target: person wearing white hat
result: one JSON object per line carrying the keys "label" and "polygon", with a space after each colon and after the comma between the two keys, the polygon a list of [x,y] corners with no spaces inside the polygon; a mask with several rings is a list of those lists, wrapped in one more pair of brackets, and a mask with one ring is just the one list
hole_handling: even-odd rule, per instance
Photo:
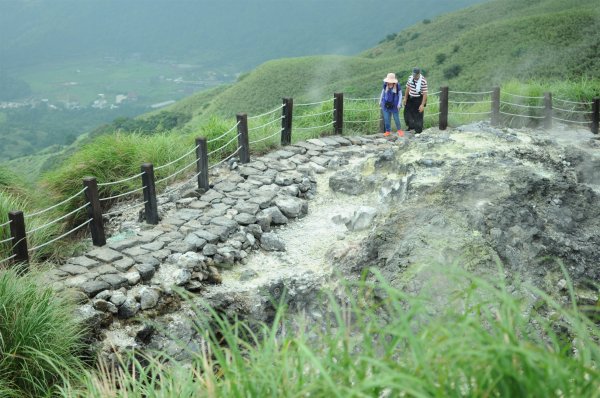
{"label": "person wearing white hat", "polygon": [[385,79],[383,79],[383,87],[380,98],[380,104],[384,118],[385,130],[384,136],[389,136],[391,129],[391,119],[393,116],[397,130],[397,134],[401,137],[405,135],[401,127],[399,115],[399,110],[402,106],[402,90],[398,85],[398,81],[394,73],[388,73]]}

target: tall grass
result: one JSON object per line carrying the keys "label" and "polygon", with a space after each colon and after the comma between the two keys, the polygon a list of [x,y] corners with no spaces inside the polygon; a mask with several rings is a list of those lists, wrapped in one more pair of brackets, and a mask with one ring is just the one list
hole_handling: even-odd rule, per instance
{"label": "tall grass", "polygon": [[[201,331],[208,340],[190,367],[154,360],[147,366],[133,360],[134,372],[104,368],[97,372],[87,372],[79,383],[68,386],[63,393],[70,397],[349,397],[515,397],[519,396],[560,397],[592,397],[600,395],[600,373],[597,367],[600,356],[598,328],[575,307],[564,308],[549,296],[532,288],[522,295],[511,294],[501,283],[491,283],[467,273],[458,272],[448,275],[450,286],[456,286],[456,291],[448,295],[451,299],[443,306],[432,295],[410,296],[381,280],[352,284],[342,304],[331,295],[328,301],[330,312],[320,321],[295,321],[280,307],[272,325],[253,327],[244,322],[227,319],[213,312],[209,320],[215,328]],[[533,294],[539,297],[534,306],[529,298]],[[205,312],[200,310],[197,315],[201,318]]]}
{"label": "tall grass", "polygon": [[35,276],[20,276],[14,271],[0,271],[0,396],[10,398],[53,396],[64,380],[72,377],[82,370],[82,364],[78,356],[82,351],[81,340],[83,329],[73,318],[72,313],[74,309],[72,304],[57,296],[47,287],[41,287]]}

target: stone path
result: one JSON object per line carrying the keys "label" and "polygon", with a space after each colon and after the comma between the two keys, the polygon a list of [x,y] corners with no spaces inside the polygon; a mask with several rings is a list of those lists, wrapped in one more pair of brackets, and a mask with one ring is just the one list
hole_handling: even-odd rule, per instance
{"label": "stone path", "polygon": [[138,222],[122,223],[104,247],[93,248],[83,255],[69,259],[65,265],[47,272],[47,277],[56,289],[74,295],[81,305],[80,312],[84,318],[100,318],[105,326],[110,324],[115,316],[121,319],[133,317],[140,312],[155,308],[164,294],[171,294],[173,286],[179,286],[193,292],[201,291],[207,284],[219,284],[221,279],[220,269],[229,268],[237,263],[244,263],[252,250],[284,251],[284,242],[270,230],[307,214],[310,201],[316,193],[316,174],[345,166],[351,157],[360,157],[406,142],[406,138],[387,140],[377,136],[365,137],[330,136],[304,141],[280,149],[231,170],[226,167],[214,172],[211,178],[214,188],[199,196],[191,193],[159,197],[160,224],[154,226]]}

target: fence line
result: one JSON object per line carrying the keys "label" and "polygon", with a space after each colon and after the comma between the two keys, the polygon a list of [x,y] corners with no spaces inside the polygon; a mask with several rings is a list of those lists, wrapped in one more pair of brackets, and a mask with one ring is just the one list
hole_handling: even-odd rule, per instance
{"label": "fence line", "polygon": [[[85,187],[77,193],[53,206],[24,216],[22,212],[11,212],[9,221],[1,224],[0,228],[11,225],[11,237],[0,241],[0,244],[15,242],[12,246],[14,254],[0,261],[1,263],[13,260],[22,262],[22,250],[25,246],[25,252],[32,252],[63,238],[89,224],[94,245],[100,246],[105,244],[102,216],[109,216],[146,205],[146,222],[157,223],[155,186],[172,178],[197,164],[198,172],[182,184],[166,192],[177,191],[197,177],[199,189],[210,189],[208,182],[208,171],[228,161],[239,153],[239,162],[244,163],[249,162],[249,145],[271,139],[280,133],[282,146],[291,144],[293,113],[293,98],[284,98],[282,105],[268,112],[250,117],[245,114],[237,114],[238,120],[234,126],[214,139],[196,138],[197,145],[178,158],[155,168],[149,162],[142,165],[142,172],[118,181],[99,183],[93,178],[84,178]],[[435,113],[426,113],[424,117],[432,118],[439,116],[439,129],[444,130],[447,126],[448,115],[492,115],[492,126],[499,123],[498,115],[503,115],[531,119],[544,119],[544,127],[551,126],[552,120],[577,124],[591,124],[592,132],[597,133],[598,125],[599,99],[590,102],[580,102],[557,98],[553,101],[580,106],[592,105],[592,111],[581,109],[570,110],[552,106],[553,99],[550,93],[545,93],[543,97],[527,96],[502,92],[506,96],[530,99],[544,99],[544,105],[535,105],[517,104],[500,99],[500,89],[496,88],[492,91],[471,92],[463,91],[450,91],[446,86],[439,91],[429,94],[429,98],[439,95],[440,111]],[[344,98],[342,93],[333,93],[335,97],[317,102],[296,104],[296,107],[303,106],[319,105],[333,101],[333,109],[324,111],[295,116],[295,119],[303,119],[331,114],[334,119],[328,123],[312,126],[294,127],[295,130],[302,131],[325,128],[333,125],[333,134],[342,134],[344,123],[370,123],[381,122],[381,115],[365,120],[344,120],[344,113],[353,112],[365,112],[369,115],[380,109],[376,104],[377,98]],[[89,218],[86,222],[57,237],[28,250],[25,237],[66,218],[88,207]],[[24,219],[43,214],[68,202],[85,193],[86,203],[74,210],[44,225],[25,231]],[[102,214],[100,210],[100,203],[120,198],[140,191],[144,191],[144,202]],[[142,176],[142,186],[123,193],[99,199],[98,188],[124,183]],[[155,181],[154,172],[175,164],[196,151],[196,159],[168,176]],[[448,104],[467,105],[487,104],[491,103],[491,110],[483,112],[456,112],[448,110]],[[268,135],[253,141],[248,142],[248,132],[264,128],[281,120],[281,128]],[[237,149],[213,165],[208,165],[209,157],[230,145],[237,139],[238,143]],[[517,114],[500,109],[502,105],[528,109],[546,109],[544,116]],[[492,94],[490,100],[470,101],[449,100],[449,93],[461,95],[483,95]],[[283,109],[282,115],[259,126],[248,129],[248,119],[252,120],[272,114]],[[552,110],[577,115],[592,115],[591,121],[571,120],[554,116]],[[220,140],[230,134],[236,127],[239,131],[224,144],[211,152],[207,152],[207,144]],[[352,108],[344,108],[344,101],[373,103],[364,109]],[[154,210],[155,222],[149,221]]]}

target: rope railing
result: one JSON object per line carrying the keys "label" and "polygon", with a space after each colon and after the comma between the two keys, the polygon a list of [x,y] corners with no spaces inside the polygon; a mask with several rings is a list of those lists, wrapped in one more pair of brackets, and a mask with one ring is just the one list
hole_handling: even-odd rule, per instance
{"label": "rope railing", "polygon": [[489,114],[493,113],[491,111],[481,112],[461,112],[449,111],[448,113],[449,115],[453,114],[460,115],[478,115]]}
{"label": "rope railing", "polygon": [[5,262],[9,261],[16,257],[16,254],[13,254],[13,255],[7,258],[0,260],[0,264],[4,263]]}
{"label": "rope railing", "polygon": [[534,99],[542,99],[545,97],[541,96],[526,96],[515,94],[514,94],[507,92],[502,92],[502,94],[504,94],[515,97],[519,98]]}
{"label": "rope railing", "polygon": [[320,116],[327,114],[331,114],[333,112],[330,110],[328,111],[326,111],[312,114],[308,114],[296,116],[294,117],[300,119],[302,118],[306,118]]}
{"label": "rope railing", "polygon": [[304,106],[309,106],[322,104],[326,103],[331,102],[335,99],[331,98],[329,99],[317,102],[308,103],[304,103],[294,104],[295,107]]}
{"label": "rope railing", "polygon": [[590,114],[594,113],[592,111],[574,110],[570,110],[564,109],[557,107],[553,106],[552,110],[556,110],[569,113],[589,114]]}
{"label": "rope railing", "polygon": [[282,109],[284,106],[283,104],[278,107],[272,110],[262,114],[248,117],[248,120],[250,120],[266,116],[275,112]]}
{"label": "rope railing", "polygon": [[12,220],[10,220],[2,224],[0,224],[0,228],[2,228],[12,223]]}
{"label": "rope railing", "polygon": [[130,191],[123,193],[104,198],[100,198],[99,201],[102,202],[116,199],[135,193],[141,191],[146,188],[148,187],[144,186],[143,187],[134,189]]}
{"label": "rope railing", "polygon": [[[454,94],[459,94],[476,95],[480,95],[491,94],[494,92],[492,91],[473,92],[469,92],[457,91],[450,90],[447,92]],[[439,91],[436,93],[432,93],[431,95],[439,94],[441,92]]]}
{"label": "rope railing", "polygon": [[237,147],[239,148],[234,152],[228,156],[217,163],[209,167],[209,171],[210,170],[214,168],[223,163],[231,158],[240,151],[241,147]]}
{"label": "rope railing", "polygon": [[146,172],[142,172],[140,173],[139,173],[130,177],[125,178],[121,180],[117,181],[102,183],[98,183],[98,187],[101,187],[114,185],[119,184],[138,178],[142,176]]}
{"label": "rope railing", "polygon": [[502,111],[498,112],[501,114],[512,116],[527,118],[539,119],[543,119],[546,117],[544,116],[539,116],[527,115],[515,114]]}
{"label": "rope railing", "polygon": [[583,121],[569,120],[560,118],[553,116],[552,115],[552,119],[569,123],[584,124],[589,124],[592,122],[588,121]]}
{"label": "rope railing", "polygon": [[500,103],[506,105],[514,106],[522,108],[539,109],[545,109],[545,106],[529,105],[525,105],[512,103],[504,101],[501,100]]}
{"label": "rope railing", "polygon": [[[25,219],[33,217],[47,212],[64,204],[65,204],[80,195],[86,191],[87,187],[85,187],[77,193],[59,203],[40,211],[29,214],[24,215]],[[6,225],[5,223],[1,226]],[[11,222],[9,220],[9,222],[7,224]]]}
{"label": "rope railing", "polygon": [[156,181],[155,184],[159,184],[165,181],[170,179],[175,176],[181,173],[192,166],[197,164],[197,160],[195,158],[194,161],[190,163],[182,168],[176,171],[168,176]]}
{"label": "rope railing", "polygon": [[207,155],[210,156],[215,153],[220,151],[224,148],[226,147],[232,142],[236,139],[238,139],[240,135],[238,134],[229,141],[220,147],[208,153]]}
{"label": "rope railing", "polygon": [[192,149],[178,158],[170,162],[160,166],[154,167],[154,171],[157,171],[161,169],[169,166],[183,159],[196,151],[199,147],[199,144]]}
{"label": "rope railing", "polygon": [[0,244],[3,244],[8,242],[14,239],[11,237],[8,238],[0,241]]}
{"label": "rope railing", "polygon": [[308,130],[312,129],[321,128],[333,125],[334,123],[333,121],[326,124],[318,126],[304,127],[295,127],[295,129],[300,130]]}
{"label": "rope railing", "polygon": [[436,112],[438,113],[429,113],[425,114],[424,118],[425,117],[431,117],[440,115],[440,112]]}
{"label": "rope railing", "polygon": [[29,249],[27,250],[30,252],[37,250],[57,241],[78,230],[90,223],[93,219],[90,218],[85,222],[80,225],[61,235],[49,241]]}
{"label": "rope railing", "polygon": [[380,109],[379,105],[372,106],[374,107],[364,109],[354,108],[344,108],[344,112],[372,112],[379,111]]}
{"label": "rope railing", "polygon": [[279,121],[285,118],[283,116],[276,119],[275,119],[262,125],[256,127],[250,128],[249,127],[248,131],[252,131],[257,130],[261,128],[263,128],[274,123],[275,122]]}
{"label": "rope railing", "polygon": [[374,97],[370,98],[344,98],[345,101],[377,101],[381,98],[379,97]]}
{"label": "rope railing", "polygon": [[592,102],[583,102],[568,100],[557,97],[553,97],[553,101],[560,101],[565,103],[569,103],[579,105],[592,105]]}
{"label": "rope railing", "polygon": [[452,101],[448,100],[448,103],[451,104],[480,104],[484,103],[487,104],[492,102],[490,100],[478,101]]}
{"label": "rope railing", "polygon": [[148,203],[148,201],[144,201],[144,202],[137,204],[132,205],[116,210],[111,212],[103,213],[103,216],[109,216],[117,214],[122,213],[129,210],[140,207]]}
{"label": "rope railing", "polygon": [[39,230],[46,228],[51,225],[55,224],[55,223],[64,219],[80,211],[90,205],[90,202],[87,202],[87,203],[72,211],[60,217],[41,226],[32,229],[28,231],[26,231],[26,234],[29,235]]}
{"label": "rope railing", "polygon": [[279,134],[284,130],[282,129],[279,130],[272,134],[268,136],[252,141],[249,142],[249,144],[253,144],[261,142],[274,137],[275,136]]}
{"label": "rope railing", "polygon": [[224,133],[218,137],[212,139],[207,141],[207,143],[211,143],[217,141],[226,136],[232,131],[239,126],[240,122],[238,121],[234,126]]}

